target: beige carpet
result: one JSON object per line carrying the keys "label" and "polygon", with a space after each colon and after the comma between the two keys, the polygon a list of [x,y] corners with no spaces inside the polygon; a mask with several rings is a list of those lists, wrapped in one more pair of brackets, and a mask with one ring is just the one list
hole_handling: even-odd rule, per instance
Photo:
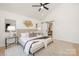
{"label": "beige carpet", "polygon": [[[56,40],[54,40],[54,42],[50,44],[49,44],[47,48],[44,48],[39,51],[36,53],[35,52],[35,56],[72,56],[79,55],[79,45],[77,44],[75,44],[67,42]],[[24,51],[23,53],[23,48],[19,45],[15,45],[11,47],[9,47],[9,48],[5,50],[5,55],[8,56],[25,56]]]}

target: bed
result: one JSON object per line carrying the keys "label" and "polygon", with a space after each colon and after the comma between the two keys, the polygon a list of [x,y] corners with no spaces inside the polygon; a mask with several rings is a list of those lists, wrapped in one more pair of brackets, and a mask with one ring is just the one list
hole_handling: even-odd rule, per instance
{"label": "bed", "polygon": [[[32,37],[28,37],[28,34],[20,33],[21,35],[19,38],[18,43],[19,41],[19,43],[23,48],[26,55],[32,54],[33,56],[34,54],[35,53],[40,50],[40,49],[45,47],[46,48],[48,44],[52,42],[53,41],[50,37],[46,36],[42,36],[42,35]],[[25,43],[28,42],[27,44]],[[26,36],[27,36],[27,37],[26,38]],[[32,45],[32,43],[33,43],[33,44]],[[29,53],[28,54],[28,52],[29,52]],[[31,53],[30,54],[30,52],[31,52]]]}

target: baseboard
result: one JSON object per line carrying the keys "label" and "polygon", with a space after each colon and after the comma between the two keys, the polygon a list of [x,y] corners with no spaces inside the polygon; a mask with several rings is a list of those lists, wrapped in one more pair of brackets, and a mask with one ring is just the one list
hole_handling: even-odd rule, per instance
{"label": "baseboard", "polygon": [[79,41],[74,40],[62,39],[53,39],[55,40],[59,40],[68,42],[76,44],[79,44]]}

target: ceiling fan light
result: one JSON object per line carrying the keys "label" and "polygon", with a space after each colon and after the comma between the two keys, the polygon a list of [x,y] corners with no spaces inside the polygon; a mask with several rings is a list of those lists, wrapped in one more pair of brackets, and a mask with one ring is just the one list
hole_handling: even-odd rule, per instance
{"label": "ceiling fan light", "polygon": [[41,6],[41,9],[43,9],[43,6]]}

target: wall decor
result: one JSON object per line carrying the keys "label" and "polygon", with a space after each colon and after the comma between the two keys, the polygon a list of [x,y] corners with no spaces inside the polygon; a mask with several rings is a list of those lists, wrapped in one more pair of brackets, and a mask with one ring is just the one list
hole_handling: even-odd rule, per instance
{"label": "wall decor", "polygon": [[25,20],[24,23],[25,26],[28,27],[32,27],[33,25],[31,20]]}

